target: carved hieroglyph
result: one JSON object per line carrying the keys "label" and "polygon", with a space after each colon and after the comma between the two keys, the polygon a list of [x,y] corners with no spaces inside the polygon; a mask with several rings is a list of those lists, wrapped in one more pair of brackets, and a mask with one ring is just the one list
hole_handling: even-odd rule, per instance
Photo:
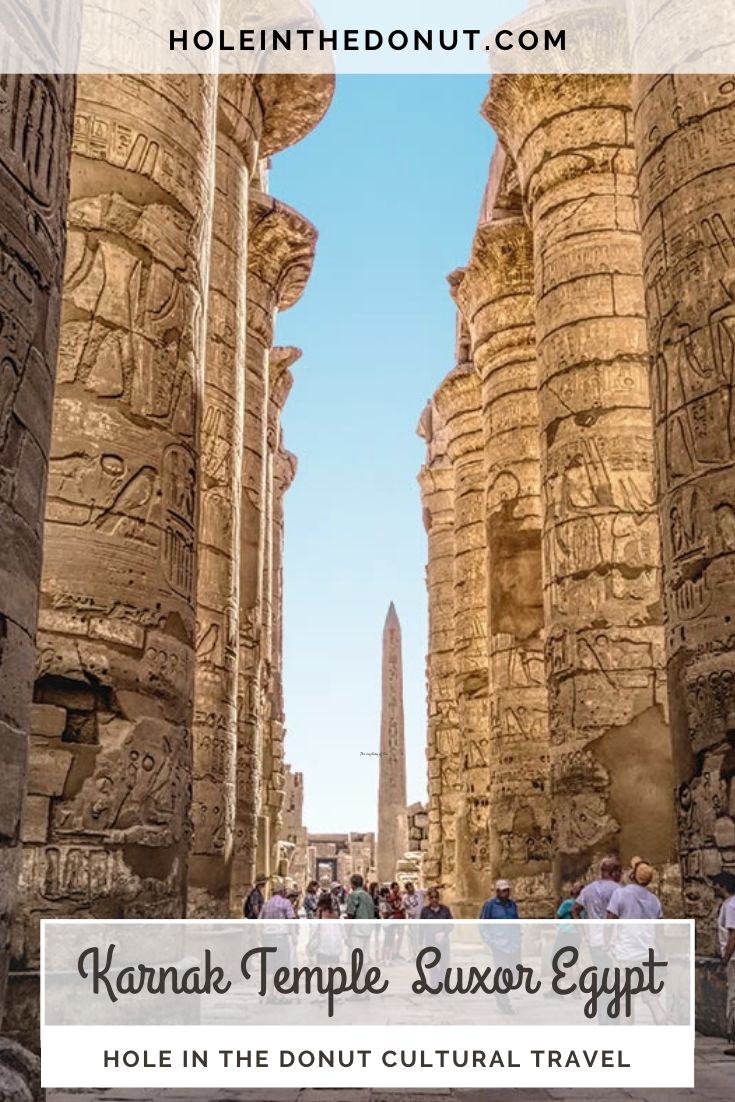
{"label": "carved hieroglyph", "polygon": [[389,883],[395,879],[397,867],[408,846],[403,692],[402,642],[400,623],[392,601],[385,619],[382,641],[382,680],[378,807],[378,831],[376,856],[378,880]]}
{"label": "carved hieroglyph", "polygon": [[267,448],[269,476],[263,611],[263,661],[268,677],[266,689],[267,710],[264,719],[264,812],[267,817],[271,846],[281,850],[285,841],[283,826],[283,806],[285,795],[284,753],[285,725],[282,669],[283,663],[283,573],[284,497],[296,474],[297,464],[296,457],[284,448],[282,442],[281,414],[293,383],[290,368],[302,353],[298,348],[272,348],[269,358],[269,387]]}
{"label": "carved hieroglyph", "polygon": [[[454,652],[454,471],[446,450],[446,432],[435,404],[430,401],[421,417],[417,433],[426,441],[426,461],[419,474],[424,522],[428,543],[426,578],[428,602],[428,650],[426,671],[428,724],[427,729],[428,791],[428,840],[423,866],[424,881],[428,885],[444,883],[444,857],[448,850],[444,838],[446,826],[442,813],[445,773],[449,782],[456,785],[456,771],[446,771],[445,763],[458,740]],[[450,861],[446,871],[449,878],[452,865]]]}
{"label": "carved hieroglyph", "polygon": [[636,77],[633,83],[647,308],[651,354],[660,519],[662,536],[669,692],[678,796],[681,859],[687,912],[704,920],[697,924],[699,949],[714,954],[717,905],[706,879],[724,868],[735,870],[735,394],[735,81],[731,76]]}
{"label": "carved hieroglyph", "polygon": [[15,954],[28,965],[36,958],[37,918],[57,914],[135,916],[182,915],[185,895],[194,676],[198,397],[201,393],[215,93],[210,77],[80,77],[74,127],[69,229],[46,520],[34,719],[22,882],[24,905]]}
{"label": "carved hieroglyph", "polygon": [[674,855],[670,738],[666,723],[658,534],[656,519],[646,333],[629,82],[627,76],[495,76],[485,110],[516,163],[523,199],[533,234],[538,348],[545,575],[546,647],[557,879],[580,875],[606,850],[618,847],[627,858],[645,842],[647,859],[664,866]]}
{"label": "carved hieroglyph", "polygon": [[247,239],[249,182],[256,163],[263,111],[252,78],[227,76],[219,80],[216,164],[203,409],[200,450],[201,458],[197,595],[196,686],[193,738],[192,812],[193,834],[188,879],[187,914],[193,917],[222,916],[229,914],[229,888],[234,826],[237,672],[239,602],[238,575],[245,372]]}
{"label": "carved hieroglyph", "polygon": [[471,334],[473,360],[481,380],[485,462],[485,520],[488,552],[487,608],[489,663],[489,734],[490,880],[502,875],[514,879],[514,892],[524,915],[546,916],[552,912],[548,721],[548,709],[543,650],[544,638],[541,543],[542,518],[539,457],[535,312],[531,236],[521,216],[480,224],[466,271],[456,294]]}
{"label": "carved hieroglyph", "polygon": [[490,864],[489,840],[488,747],[487,556],[484,516],[484,448],[479,377],[469,359],[469,337],[462,322],[458,326],[458,366],[449,374],[433,398],[446,429],[446,449],[453,468],[453,633],[456,721],[446,732],[446,743],[436,748],[442,762],[441,813],[443,824],[442,882],[457,914],[463,905],[473,915],[485,896]]}
{"label": "carved hieroglyph", "polygon": [[19,828],[27,768],[30,709],[35,662],[34,647],[42,553],[43,519],[51,426],[51,414],[59,330],[59,312],[65,243],[65,224],[75,80],[71,78],[8,75],[0,84],[0,762],[0,1018],[2,1014],[8,961],[7,947],[20,863]]}
{"label": "carved hieroglyph", "polygon": [[272,517],[272,468],[268,438],[269,388],[269,363],[276,310],[290,307],[301,294],[311,271],[316,240],[316,229],[296,211],[268,195],[250,189],[247,291],[247,340],[241,510],[236,797],[234,852],[231,882],[231,911],[238,913],[244,892],[258,871],[267,873],[273,864],[276,839],[270,838],[270,822],[264,801],[263,781],[268,711],[265,701],[270,679],[270,626],[263,632],[266,609],[270,615],[270,521]]}

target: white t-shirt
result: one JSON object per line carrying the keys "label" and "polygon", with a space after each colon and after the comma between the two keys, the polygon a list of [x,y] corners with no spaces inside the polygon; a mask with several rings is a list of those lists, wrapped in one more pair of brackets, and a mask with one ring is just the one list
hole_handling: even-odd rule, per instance
{"label": "white t-shirt", "polygon": [[724,955],[731,931],[735,930],[735,895],[732,895],[723,901],[719,911],[717,929],[720,954]]}
{"label": "white t-shirt", "polygon": [[575,901],[583,906],[589,919],[605,919],[610,899],[614,892],[619,886],[614,879],[599,879],[584,886]]}
{"label": "white t-shirt", "polygon": [[631,883],[615,889],[608,905],[608,910],[620,919],[639,920],[628,924],[615,923],[610,949],[612,957],[621,961],[641,961],[646,959],[650,949],[656,950],[656,928],[646,930],[646,921],[663,918],[662,906],[657,896],[647,888],[636,883]]}
{"label": "white t-shirt", "polygon": [[640,919],[645,920],[662,918],[663,913],[661,903],[657,896],[647,888],[637,883],[631,883],[624,886],[617,886],[606,908],[620,919]]}

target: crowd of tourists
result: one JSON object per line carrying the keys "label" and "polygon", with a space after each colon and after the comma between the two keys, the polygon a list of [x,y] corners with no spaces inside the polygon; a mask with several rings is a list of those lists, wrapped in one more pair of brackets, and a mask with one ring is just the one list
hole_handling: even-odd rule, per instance
{"label": "crowd of tourists", "polygon": [[[366,885],[360,873],[350,877],[349,890],[337,881],[322,886],[314,879],[307,884],[304,893],[280,880],[272,880],[269,898],[265,898],[267,877],[259,877],[244,903],[244,916],[253,919],[311,919],[394,920],[419,919],[448,921],[453,918],[450,908],[441,902],[440,888],[417,889],[413,883],[382,885],[374,881]],[[565,922],[560,932],[567,940],[575,935],[571,925],[583,920],[653,920],[665,917],[661,901],[651,886],[654,876],[653,866],[640,857],[633,857],[627,872],[616,854],[602,858],[597,879],[573,884],[557,908],[556,918]],[[711,879],[720,902],[717,924],[718,943],[723,966],[726,970],[728,1045],[724,1054],[735,1057],[735,874],[724,870]],[[483,920],[510,920],[522,918],[509,881],[501,878],[495,883],[495,894],[484,902],[478,917]],[[385,959],[400,958],[403,936],[400,926],[393,922],[383,928],[383,937],[375,939],[379,956]],[[492,948],[497,960],[517,952],[517,944],[510,931],[493,939]],[[591,957],[600,965],[605,964],[606,952],[601,934],[591,932],[588,940]]]}

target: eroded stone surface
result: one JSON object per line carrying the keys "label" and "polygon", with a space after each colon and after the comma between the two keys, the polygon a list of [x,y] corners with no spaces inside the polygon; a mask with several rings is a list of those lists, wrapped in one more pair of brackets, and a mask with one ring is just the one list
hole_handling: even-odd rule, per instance
{"label": "eroded stone surface", "polygon": [[722,868],[735,869],[735,487],[735,420],[732,413],[735,364],[735,204],[732,183],[735,166],[735,84],[730,76],[635,77],[633,85],[648,326],[651,354],[659,512],[662,537],[669,695],[676,775],[680,849],[687,913],[698,918],[698,947],[705,953],[715,952],[716,901],[707,880]]}

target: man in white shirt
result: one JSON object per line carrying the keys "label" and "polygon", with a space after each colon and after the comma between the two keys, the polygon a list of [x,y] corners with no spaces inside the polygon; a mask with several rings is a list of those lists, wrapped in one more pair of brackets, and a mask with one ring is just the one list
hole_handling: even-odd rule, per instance
{"label": "man in white shirt", "polygon": [[605,919],[607,915],[607,906],[613,893],[617,887],[621,878],[622,870],[620,859],[615,855],[608,855],[601,860],[600,867],[600,874],[598,879],[584,886],[577,896],[572,909],[572,917],[576,919],[580,918],[584,910],[588,919]]}
{"label": "man in white shirt", "polygon": [[[608,904],[607,919],[628,919],[643,922],[663,918],[663,912],[660,900],[648,886],[653,878],[654,872],[653,867],[639,857],[632,859],[628,883],[617,887]],[[617,961],[634,961],[646,959],[649,948],[655,948],[655,932],[648,933],[639,926],[624,926],[618,931],[610,950]]]}
{"label": "man in white shirt", "polygon": [[729,1043],[723,1054],[735,1057],[735,874],[724,870],[712,878],[716,896],[722,900],[717,923],[719,948],[727,978],[727,996],[726,1015]]}

